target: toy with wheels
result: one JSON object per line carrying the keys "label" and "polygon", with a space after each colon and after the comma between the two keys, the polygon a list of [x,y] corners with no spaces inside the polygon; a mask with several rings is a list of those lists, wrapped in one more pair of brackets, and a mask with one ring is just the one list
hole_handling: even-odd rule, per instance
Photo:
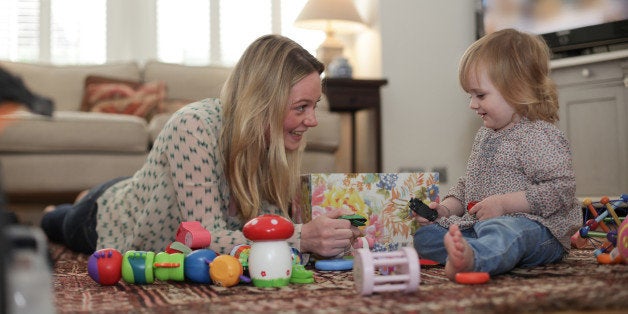
{"label": "toy with wheels", "polygon": [[[400,291],[408,293],[416,291],[420,282],[420,266],[418,256],[414,248],[405,247],[400,250],[392,252],[372,252],[366,249],[357,249],[355,253],[353,273],[356,291],[362,295],[369,295],[375,292]],[[377,269],[384,269],[388,270],[386,275],[376,274]]]}

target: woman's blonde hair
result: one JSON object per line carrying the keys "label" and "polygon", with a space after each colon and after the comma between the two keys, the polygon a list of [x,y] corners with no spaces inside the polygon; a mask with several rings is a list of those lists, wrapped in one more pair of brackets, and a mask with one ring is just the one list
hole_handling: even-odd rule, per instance
{"label": "woman's blonde hair", "polygon": [[287,216],[290,204],[296,195],[300,180],[301,158],[305,143],[296,151],[286,151],[284,143],[283,124],[287,109],[289,94],[292,87],[306,76],[316,72],[320,74],[324,71],[324,65],[298,44],[290,39],[279,35],[267,35],[259,38],[247,48],[229,76],[221,92],[221,102],[224,110],[222,128],[219,144],[231,193],[231,200],[235,200],[243,219],[248,220],[257,216],[263,200],[275,205]]}
{"label": "woman's blonde hair", "polygon": [[478,75],[478,69],[482,66],[486,69],[489,79],[502,95],[506,102],[512,106],[518,114],[531,120],[541,119],[553,123],[558,121],[558,111],[559,107],[557,92],[555,85],[549,76],[550,71],[549,67],[550,51],[544,40],[540,37],[520,32],[513,29],[505,29],[484,36],[471,45],[466,51],[461,59],[459,69],[459,80],[463,89],[468,92],[472,79]]}

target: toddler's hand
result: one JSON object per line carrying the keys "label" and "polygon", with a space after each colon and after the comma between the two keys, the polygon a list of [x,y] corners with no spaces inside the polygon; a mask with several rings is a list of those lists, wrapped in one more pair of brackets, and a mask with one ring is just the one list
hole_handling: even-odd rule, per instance
{"label": "toddler's hand", "polygon": [[469,214],[474,215],[479,220],[484,220],[496,217],[502,216],[505,212],[501,200],[500,195],[492,195],[477,203],[469,210]]}
{"label": "toddler's hand", "polygon": [[[424,217],[420,216],[413,212],[413,214],[416,220],[421,226],[426,225],[433,224],[434,222],[435,221],[430,221]],[[435,202],[432,202],[426,205],[429,207],[429,208],[438,212],[438,217],[442,217],[441,212],[443,211],[439,211],[439,207],[441,207],[441,210],[445,210],[444,207],[440,206],[440,204]]]}

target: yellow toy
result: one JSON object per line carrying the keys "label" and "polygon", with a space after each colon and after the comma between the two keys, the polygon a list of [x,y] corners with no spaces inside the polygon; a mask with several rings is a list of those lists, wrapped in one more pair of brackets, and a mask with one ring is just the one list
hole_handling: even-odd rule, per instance
{"label": "yellow toy", "polygon": [[215,285],[226,287],[236,286],[240,281],[243,274],[243,267],[238,259],[230,255],[218,255],[210,264],[210,276]]}

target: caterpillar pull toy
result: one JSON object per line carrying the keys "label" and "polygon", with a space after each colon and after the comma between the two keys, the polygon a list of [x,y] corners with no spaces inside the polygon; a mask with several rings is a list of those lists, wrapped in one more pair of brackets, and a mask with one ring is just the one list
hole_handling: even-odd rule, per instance
{"label": "caterpillar pull toy", "polygon": [[[107,248],[96,251],[89,258],[87,268],[89,276],[100,285],[116,285],[121,279],[130,284],[152,284],[155,280],[166,281],[186,281],[208,284],[213,283],[220,286],[228,287],[236,285],[242,282],[252,282],[245,273],[248,269],[248,261],[251,245],[239,245],[233,248],[230,254],[219,255],[214,250],[207,248],[201,248],[209,245],[211,237],[208,231],[197,222],[182,223],[177,234],[176,241],[168,245],[165,252],[138,251],[132,250],[124,253],[112,248]],[[299,251],[291,247],[292,274],[289,278],[291,283],[313,283],[313,273],[303,268]],[[185,241],[185,244],[178,241]]]}
{"label": "caterpillar pull toy", "polygon": [[166,281],[170,280],[177,281],[183,281],[187,280],[197,283],[212,283],[227,287],[238,284],[242,280],[247,281],[243,276],[243,267],[238,259],[230,255],[217,255],[212,249],[201,249],[193,251],[186,256],[182,253],[170,253],[162,252],[156,253],[148,251],[128,251],[123,254],[114,249],[108,248],[97,251],[91,255],[88,261],[88,273],[93,280],[102,285],[114,285],[121,279],[130,284],[152,284],[156,280]]}
{"label": "caterpillar pull toy", "polygon": [[164,252],[157,253],[148,251],[128,251],[123,254],[112,248],[101,249],[92,254],[88,261],[88,273],[93,280],[102,285],[114,285],[121,279],[128,283],[135,284],[152,284],[155,280],[168,281],[166,280],[181,281],[187,280],[197,283],[213,283],[226,287],[236,285],[242,280],[248,280],[243,275],[243,267],[239,259],[230,255],[219,255],[213,250],[206,248],[211,242],[211,234],[198,222],[181,222],[176,235],[176,241],[169,245]]}

